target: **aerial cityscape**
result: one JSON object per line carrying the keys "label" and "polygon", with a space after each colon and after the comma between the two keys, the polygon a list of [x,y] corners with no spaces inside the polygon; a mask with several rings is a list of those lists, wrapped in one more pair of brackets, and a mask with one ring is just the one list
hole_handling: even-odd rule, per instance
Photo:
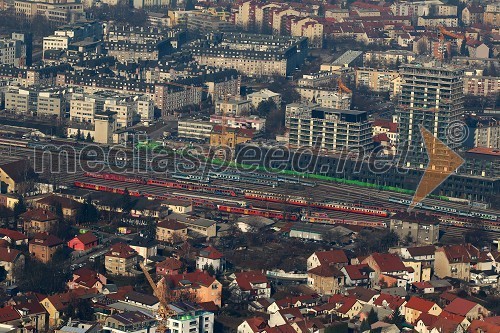
{"label": "aerial cityscape", "polygon": [[0,0],[0,333],[500,333],[500,2],[492,0],[283,0]]}

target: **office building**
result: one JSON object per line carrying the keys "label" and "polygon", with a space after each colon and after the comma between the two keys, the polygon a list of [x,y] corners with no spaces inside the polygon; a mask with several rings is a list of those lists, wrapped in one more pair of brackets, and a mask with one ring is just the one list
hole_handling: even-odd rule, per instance
{"label": "office building", "polygon": [[[459,121],[463,111],[463,68],[454,66],[443,66],[436,62],[417,64],[409,64],[401,67],[401,92],[398,109],[399,125],[399,138],[398,153],[406,155],[405,167],[426,168],[428,161],[427,150],[420,132],[420,124],[450,148],[457,149],[463,144],[458,140],[452,140],[449,131],[453,129],[454,124]],[[447,161],[436,161],[437,165],[445,168]],[[441,154],[435,154],[437,158]]]}
{"label": "office building", "polygon": [[367,151],[372,149],[372,129],[366,111],[342,110],[319,107],[313,107],[311,108],[306,108],[301,112],[290,116],[289,139],[289,144],[294,147],[314,147],[339,152],[354,149],[358,149]]}

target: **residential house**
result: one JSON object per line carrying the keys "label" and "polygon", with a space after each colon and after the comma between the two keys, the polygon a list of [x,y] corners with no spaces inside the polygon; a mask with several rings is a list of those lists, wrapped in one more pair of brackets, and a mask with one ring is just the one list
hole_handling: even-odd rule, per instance
{"label": "residential house", "polygon": [[73,273],[72,280],[67,283],[67,285],[70,290],[79,288],[88,289],[95,289],[100,292],[101,292],[103,288],[107,283],[107,278],[103,275],[97,272],[85,267],[77,269]]}
{"label": "residential house", "polygon": [[57,206],[60,206],[62,210],[63,216],[68,219],[74,219],[77,215],[78,212],[81,208],[83,204],[75,200],[69,198],[56,195],[50,195],[46,197],[35,202],[35,206],[46,210],[55,211]]}
{"label": "residential house", "polygon": [[268,325],[267,321],[259,317],[253,317],[245,320],[239,325],[237,329],[237,333],[254,333],[265,332],[266,329],[269,329],[269,325]]}
{"label": "residential house", "polygon": [[117,243],[112,245],[109,252],[105,256],[105,266],[106,270],[111,274],[118,275],[132,275],[132,269],[137,265],[138,261],[138,255],[136,251],[128,245],[124,243]]}
{"label": "residential house", "polygon": [[465,317],[471,322],[478,319],[482,319],[489,316],[490,312],[486,308],[479,304],[459,297],[456,297],[450,304],[446,306],[443,310],[449,313],[464,317]]}
{"label": "residential house", "polygon": [[357,316],[363,307],[363,305],[360,301],[353,297],[349,297],[339,294],[334,295],[328,299],[328,304],[334,304],[333,313],[342,318],[352,319]]}
{"label": "residential house", "polygon": [[339,270],[344,274],[345,278],[345,284],[347,287],[354,286],[363,286],[370,287],[372,281],[374,277],[374,270],[370,268],[369,264],[361,264],[357,265],[346,265]]}
{"label": "residential house", "polygon": [[348,264],[349,262],[348,258],[343,250],[332,250],[328,251],[317,251],[312,254],[307,260],[307,269],[309,270],[317,267],[321,265],[333,266],[337,266],[339,269],[343,266]]}
{"label": "residential house", "polygon": [[64,242],[56,236],[50,234],[44,233],[36,233],[33,237],[29,242],[29,253],[37,259],[45,263],[49,262],[52,258],[56,251],[64,247]]}
{"label": "residential house", "polygon": [[35,328],[39,331],[45,331],[47,328],[47,312],[43,306],[40,303],[37,297],[33,294],[26,294],[21,296],[16,296],[9,300],[8,304],[12,306],[20,315],[25,327],[30,327]]}
{"label": "residential house", "polygon": [[486,318],[482,320],[473,320],[468,328],[467,332],[474,333],[496,333],[500,331],[500,318],[498,316],[494,317]]}
{"label": "residential house", "polygon": [[434,274],[440,278],[449,277],[469,281],[470,279],[471,261],[477,260],[480,254],[478,249],[470,244],[463,245],[452,245],[440,247],[435,250]]}
{"label": "residential house", "polygon": [[217,224],[215,221],[203,218],[196,217],[191,215],[183,214],[171,213],[169,216],[170,219],[173,219],[180,223],[185,225],[189,231],[202,236],[207,237],[217,237]]}
{"label": "residential house", "polygon": [[23,222],[23,229],[26,233],[31,234],[38,232],[49,232],[53,230],[58,221],[58,217],[52,212],[42,208],[36,208],[19,215]]}
{"label": "residential house", "polygon": [[308,269],[307,276],[308,286],[317,292],[323,295],[330,295],[340,293],[343,289],[345,285],[345,276],[340,270],[333,266],[322,265],[309,270]]}
{"label": "residential house", "polygon": [[214,302],[217,306],[221,307],[222,284],[205,271],[196,270],[195,272],[171,275],[168,278],[174,294],[181,294],[185,292],[189,293],[197,303],[210,302]]}
{"label": "residential house", "polygon": [[91,232],[89,231],[84,233],[83,233],[76,236],[67,243],[68,247],[76,251],[86,251],[98,245],[98,241],[97,237]]}
{"label": "residential house", "polygon": [[15,268],[23,268],[25,263],[25,257],[22,252],[16,249],[12,249],[9,247],[6,248],[0,247],[0,267],[4,267],[6,274],[6,281],[13,281],[14,279],[13,273]]}
{"label": "residential house", "polygon": [[412,291],[413,291],[420,294],[427,294],[434,293],[434,287],[430,282],[426,281],[417,281],[419,282],[414,282],[411,287]]}
{"label": "residential house", "polygon": [[363,264],[367,264],[374,270],[373,283],[376,284],[384,283],[391,287],[391,286],[406,287],[406,283],[413,283],[413,269],[406,267],[398,255],[390,253],[383,254],[379,253],[373,253],[362,261]]}
{"label": "residential house", "polygon": [[0,239],[6,240],[10,245],[21,245],[28,244],[28,237],[24,234],[18,231],[8,229],[4,228],[0,228]]}
{"label": "residential house", "polygon": [[63,321],[62,317],[63,313],[71,303],[76,301],[80,298],[95,294],[97,292],[94,290],[88,290],[79,288],[69,292],[56,294],[47,297],[40,301],[40,303],[45,309],[48,313],[49,327],[59,326]]}
{"label": "residential house", "polygon": [[417,297],[411,297],[409,301],[405,304],[405,310],[404,314],[406,322],[411,324],[415,324],[422,313],[437,316],[443,311],[436,303]]}
{"label": "residential house", "polygon": [[[9,325],[20,326],[21,322],[21,316],[16,309],[12,306],[7,306],[0,308],[0,324],[7,324]],[[10,332],[14,332],[12,331],[7,331]],[[13,331],[16,332],[18,331]]]}
{"label": "residential house", "polygon": [[400,313],[403,314],[405,313],[405,306],[406,302],[405,298],[397,296],[384,293],[382,293],[373,301],[373,305],[377,307],[383,307],[381,308],[392,309],[390,310],[394,311],[399,308]]}
{"label": "residential house", "polygon": [[271,294],[271,287],[269,282],[266,276],[260,271],[246,271],[244,272],[238,272],[234,273],[229,277],[233,279],[230,284],[230,289],[234,297],[241,300],[246,299],[252,299],[264,297],[270,298]]}
{"label": "residential house", "polygon": [[345,295],[350,297],[355,298],[362,304],[373,304],[373,303],[378,296],[379,292],[375,290],[361,287],[354,287],[354,288],[346,290]]}
{"label": "residential house", "polygon": [[163,276],[174,275],[179,274],[182,268],[183,268],[183,264],[180,260],[173,258],[168,258],[163,261],[159,263],[156,264],[156,274],[159,275],[165,275]]}
{"label": "residential house", "polygon": [[466,46],[468,50],[469,54],[470,57],[475,58],[481,58],[485,59],[489,58],[489,56],[490,50],[488,46],[482,42],[474,39],[470,39],[466,41]]}
{"label": "residential house", "polygon": [[157,250],[158,244],[156,240],[150,237],[146,236],[137,235],[129,242],[129,246],[137,252],[139,256],[143,258],[145,263],[151,257],[157,255]]}
{"label": "residential house", "polygon": [[0,192],[7,193],[25,193],[31,186],[31,182],[35,179],[35,174],[32,168],[28,159],[23,160],[11,161],[4,163],[0,165]]}
{"label": "residential house", "polygon": [[225,260],[223,254],[213,247],[209,246],[200,251],[196,258],[196,268],[199,270],[203,270],[207,267],[212,267],[215,272],[220,272],[224,271],[225,267]]}
{"label": "residential house", "polygon": [[462,21],[465,25],[469,26],[477,23],[481,23],[483,21],[484,9],[480,6],[476,4],[470,4],[462,10]]}
{"label": "residential house", "polygon": [[187,226],[176,221],[171,219],[167,219],[158,223],[156,229],[156,239],[161,242],[178,243],[184,241],[187,237],[187,233],[188,229]]}
{"label": "residential house", "polygon": [[133,290],[124,294],[124,298],[119,302],[130,304],[134,306],[146,309],[150,311],[157,311],[160,304],[159,300],[156,296],[142,293]]}
{"label": "residential house", "polygon": [[278,311],[270,315],[270,319],[269,319],[268,323],[270,327],[277,327],[288,324],[304,321],[304,318],[299,308],[287,308]]}

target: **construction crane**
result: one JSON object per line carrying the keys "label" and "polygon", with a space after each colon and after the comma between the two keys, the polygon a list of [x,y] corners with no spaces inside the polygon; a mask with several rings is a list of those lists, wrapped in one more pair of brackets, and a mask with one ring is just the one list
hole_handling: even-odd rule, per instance
{"label": "construction crane", "polygon": [[340,77],[337,81],[339,92],[341,95],[343,92],[349,94],[353,92],[343,83],[343,82],[341,78]]}
{"label": "construction crane", "polygon": [[157,284],[155,283],[144,264],[140,262],[140,266],[146,278],[153,290],[154,295],[159,299],[160,304],[158,309],[156,313],[160,319],[156,332],[161,333],[167,332],[168,324],[168,319],[176,314],[168,305],[172,300],[170,293],[166,285],[166,282],[163,276]]}

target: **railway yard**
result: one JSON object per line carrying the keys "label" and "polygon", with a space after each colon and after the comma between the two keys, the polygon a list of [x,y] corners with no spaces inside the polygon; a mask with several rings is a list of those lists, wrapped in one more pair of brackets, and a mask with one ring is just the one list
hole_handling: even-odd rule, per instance
{"label": "railway yard", "polygon": [[[59,187],[76,187],[123,194],[126,188],[132,196],[140,196],[156,199],[175,198],[191,201],[197,209],[216,209],[223,213],[255,215],[281,220],[296,221],[300,220],[313,223],[348,224],[385,228],[389,226],[390,219],[393,214],[406,210],[411,197],[406,195],[336,183],[284,176],[270,173],[240,172],[234,169],[219,170],[204,163],[198,163],[187,165],[185,160],[175,162],[165,159],[152,167],[157,161],[149,160],[147,156],[136,156],[131,150],[115,161],[126,161],[121,163],[102,163],[97,155],[88,154],[82,163],[73,163],[73,151],[66,155],[61,153],[54,143],[50,149],[41,149],[0,141],[0,152],[4,161],[28,158],[36,165],[35,171],[40,171],[40,177],[57,177]],[[465,229],[483,229],[487,236],[498,239],[500,232],[500,226],[497,217],[500,213],[497,209],[471,208],[468,204],[427,198],[414,211],[435,215],[439,219],[443,228],[448,236],[455,237],[462,235]],[[48,168],[50,163],[59,165],[60,173],[51,172]],[[188,172],[188,168],[198,170],[193,172]],[[126,172],[132,168],[137,172]],[[153,168],[162,172],[152,172]],[[52,155],[48,158],[47,151]]]}

